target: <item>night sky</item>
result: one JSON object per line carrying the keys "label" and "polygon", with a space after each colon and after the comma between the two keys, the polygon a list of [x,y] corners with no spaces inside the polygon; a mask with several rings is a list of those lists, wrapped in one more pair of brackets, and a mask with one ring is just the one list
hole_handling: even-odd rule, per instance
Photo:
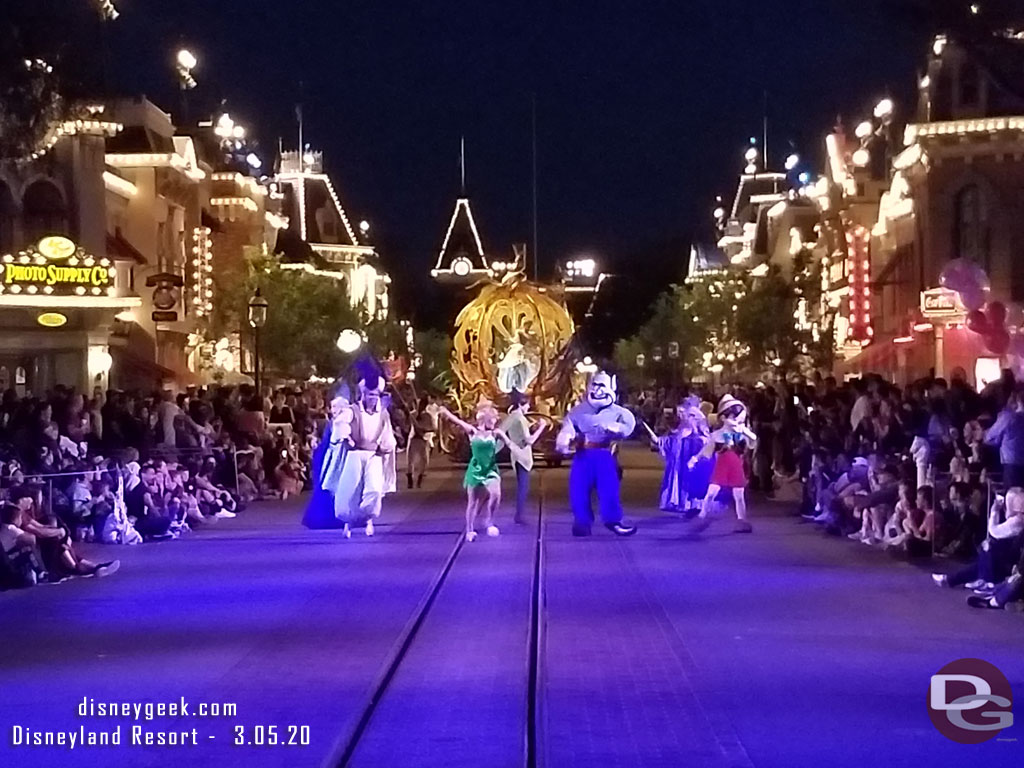
{"label": "night sky", "polygon": [[296,145],[294,104],[304,104],[306,141],[325,151],[326,164],[353,219],[367,218],[405,296],[432,264],[458,193],[458,137],[466,136],[468,188],[486,247],[495,258],[509,254],[511,242],[531,240],[531,97],[536,94],[539,157],[539,214],[541,273],[549,273],[555,261],[588,254],[621,271],[641,265],[660,282],[682,275],[690,239],[707,234],[714,194],[732,194],[747,137],[760,134],[764,92],[768,90],[769,154],[779,158],[793,146],[806,156],[819,154],[823,134],[841,112],[852,126],[888,91],[904,108],[927,50],[928,25],[886,0],[680,0],[591,3],[446,1],[348,2],[344,0],[117,0],[123,16],[108,27],[113,85],[124,92],[142,92],[172,111],[178,102],[171,64],[176,47],[185,43],[200,59],[191,110],[209,113],[222,98],[234,118],[251,126],[266,150]]}

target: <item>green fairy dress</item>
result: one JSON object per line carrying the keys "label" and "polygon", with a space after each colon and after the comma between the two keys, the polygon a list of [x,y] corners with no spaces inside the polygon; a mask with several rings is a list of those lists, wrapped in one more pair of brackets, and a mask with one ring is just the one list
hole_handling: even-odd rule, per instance
{"label": "green fairy dress", "polygon": [[487,437],[473,436],[470,441],[471,456],[464,479],[464,487],[468,488],[482,486],[492,480],[499,479],[500,476],[496,457],[499,446],[496,437]]}

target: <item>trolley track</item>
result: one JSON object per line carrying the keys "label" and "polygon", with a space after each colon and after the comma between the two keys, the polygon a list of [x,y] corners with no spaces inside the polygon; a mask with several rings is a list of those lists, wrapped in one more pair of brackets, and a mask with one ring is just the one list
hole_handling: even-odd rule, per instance
{"label": "trolley track", "polygon": [[[409,663],[410,655],[417,646],[417,641],[462,554],[466,549],[465,535],[460,532],[433,580],[394,644],[374,683],[358,717],[340,737],[324,763],[325,768],[349,768],[354,765],[356,756],[374,725],[375,716],[387,700],[396,679]],[[543,765],[541,742],[543,642],[544,524],[544,486],[541,474],[536,520],[536,530],[532,546],[527,642],[525,657],[526,664],[522,745],[522,765],[533,768]]]}

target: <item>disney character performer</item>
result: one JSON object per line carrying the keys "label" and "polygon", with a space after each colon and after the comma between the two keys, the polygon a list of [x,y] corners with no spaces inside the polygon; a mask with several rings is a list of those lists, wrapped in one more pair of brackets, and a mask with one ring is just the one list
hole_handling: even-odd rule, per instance
{"label": "disney character performer", "polygon": [[410,414],[409,436],[407,444],[407,488],[412,489],[415,481],[415,487],[420,488],[429,465],[430,455],[430,446],[436,427],[434,419],[427,410],[427,398],[423,397],[417,405],[417,409]]}
{"label": "disney character performer", "polygon": [[344,523],[334,515],[335,493],[348,450],[351,446],[351,425],[353,414],[347,397],[340,393],[330,403],[330,418],[325,427],[322,437],[313,454],[312,467],[312,491],[303,520],[304,525],[312,529],[335,528],[343,527]]}
{"label": "disney character performer", "polygon": [[510,399],[511,403],[508,415],[502,424],[501,429],[513,443],[521,449],[520,460],[513,456],[513,464],[515,469],[517,485],[516,504],[514,521],[518,524],[525,523],[525,508],[528,497],[530,484],[530,476],[533,466],[533,456],[532,447],[547,427],[547,422],[541,421],[532,432],[526,414],[529,407],[529,397],[518,390],[513,390]]}
{"label": "disney character performer", "polygon": [[[712,458],[700,456],[709,439],[709,428],[698,398],[690,396],[676,407],[678,426],[671,433],[658,437],[656,444],[665,462],[665,469],[660,491],[659,506],[663,511],[684,512],[697,512],[707,492],[713,465]],[[691,459],[697,459],[691,467]]]}
{"label": "disney character performer", "polygon": [[470,439],[471,457],[465,473],[464,483],[467,493],[466,520],[466,542],[473,542],[477,536],[475,525],[478,514],[483,508],[485,529],[488,536],[495,537],[501,534],[493,519],[501,498],[500,475],[497,460],[497,455],[501,442],[508,446],[514,457],[519,453],[518,447],[497,427],[498,412],[492,403],[482,399],[477,405],[475,425],[462,420],[443,407],[438,413],[466,432]]}
{"label": "disney character performer", "polygon": [[349,439],[351,446],[345,455],[335,489],[335,516],[344,523],[344,534],[347,539],[351,536],[351,525],[365,524],[366,536],[373,536],[373,520],[380,515],[384,495],[396,491],[395,458],[397,444],[388,412],[381,399],[385,385],[383,377],[376,373],[364,375],[358,382],[360,400],[346,409],[342,407],[340,419],[345,420],[344,411],[351,413]]}
{"label": "disney character performer", "polygon": [[737,519],[735,531],[745,533],[753,531],[747,517],[745,499],[747,480],[743,460],[744,450],[756,447],[757,437],[746,425],[747,409],[739,400],[727,394],[719,401],[718,414],[722,426],[711,433],[709,441],[699,456],[690,459],[690,466],[695,467],[700,458],[715,454],[715,462],[699,516],[695,521],[693,532],[700,532],[710,525],[709,515],[713,503],[722,489],[730,490],[733,497]]}
{"label": "disney character performer", "polygon": [[596,489],[601,518],[606,527],[618,535],[627,536],[635,533],[637,528],[624,523],[620,495],[620,478],[612,447],[616,441],[628,438],[636,428],[636,420],[631,412],[615,403],[616,378],[603,371],[593,374],[588,386],[584,402],[578,404],[569,411],[556,438],[556,449],[567,455],[572,443],[576,442],[576,453],[570,470],[569,481],[570,504],[574,518],[573,536],[586,536],[590,534],[593,521],[591,495]]}

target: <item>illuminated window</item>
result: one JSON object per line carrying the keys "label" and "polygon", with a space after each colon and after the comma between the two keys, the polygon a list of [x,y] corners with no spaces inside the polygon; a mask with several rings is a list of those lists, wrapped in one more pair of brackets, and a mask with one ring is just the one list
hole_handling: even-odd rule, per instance
{"label": "illuminated window", "polygon": [[0,254],[6,254],[12,252],[14,248],[14,227],[17,209],[12,195],[8,186],[0,180]]}
{"label": "illuminated window", "polygon": [[972,184],[965,187],[956,195],[954,203],[954,257],[966,258],[989,270],[989,240],[987,203],[981,190],[977,185]]}
{"label": "illuminated window", "polygon": [[63,235],[67,234],[67,212],[63,197],[55,184],[44,179],[31,183],[24,193],[22,203],[25,237],[28,242],[36,242],[44,236],[58,234]]}

